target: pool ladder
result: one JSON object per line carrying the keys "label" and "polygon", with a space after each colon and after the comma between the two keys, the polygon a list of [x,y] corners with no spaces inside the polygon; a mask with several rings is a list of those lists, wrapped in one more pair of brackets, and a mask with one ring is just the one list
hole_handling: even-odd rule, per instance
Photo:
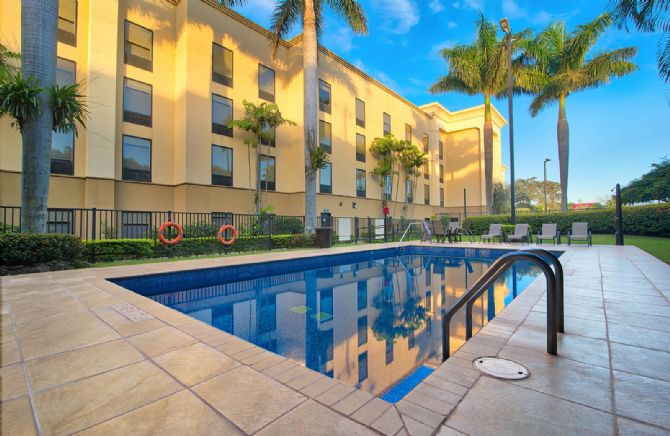
{"label": "pool ladder", "polygon": [[[475,283],[469,290],[461,296],[455,304],[450,307],[443,316],[442,361],[448,360],[450,353],[450,323],[452,318],[462,306],[466,304],[466,341],[472,337],[472,308],[476,300],[517,261],[529,261],[538,266],[544,274],[547,284],[547,353],[557,356],[557,332],[564,333],[564,282],[562,265],[555,255],[545,249],[529,249],[505,254],[494,261],[491,266]],[[555,267],[553,271],[550,263]]]}

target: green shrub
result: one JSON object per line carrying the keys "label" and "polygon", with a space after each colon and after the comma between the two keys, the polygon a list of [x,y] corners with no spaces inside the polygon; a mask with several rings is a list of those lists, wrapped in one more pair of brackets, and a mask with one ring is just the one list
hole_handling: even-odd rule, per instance
{"label": "green shrub", "polygon": [[[596,209],[587,211],[573,211],[562,213],[517,215],[517,223],[528,223],[536,234],[544,223],[557,223],[559,231],[564,235],[570,230],[573,222],[588,222],[590,230],[595,234],[613,234],[615,230],[615,209]],[[633,235],[670,236],[670,203],[644,206],[628,207],[623,208],[624,233]],[[473,234],[481,234],[488,231],[489,225],[493,223],[510,224],[511,220],[510,215],[490,215],[484,216],[469,217],[464,219],[464,227],[470,229]]]}
{"label": "green shrub", "polygon": [[150,239],[112,239],[106,240],[85,241],[83,245],[82,258],[88,262],[121,260],[128,259],[136,259],[152,257],[154,252],[154,241]]}
{"label": "green shrub", "polygon": [[0,265],[7,266],[26,266],[53,262],[68,263],[75,264],[79,258],[82,248],[82,243],[78,237],[73,235],[47,234],[8,233],[0,234]]}

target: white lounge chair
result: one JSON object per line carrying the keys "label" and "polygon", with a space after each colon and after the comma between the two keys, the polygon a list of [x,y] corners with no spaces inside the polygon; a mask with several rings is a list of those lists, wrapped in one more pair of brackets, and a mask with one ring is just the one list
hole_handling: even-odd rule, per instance
{"label": "white lounge chair", "polygon": [[572,230],[568,232],[568,245],[570,245],[572,240],[579,241],[586,241],[589,247],[592,245],[592,234],[590,230],[588,230],[588,222],[574,222],[572,225]]}
{"label": "white lounge chair", "polygon": [[449,222],[448,229],[449,235],[451,240],[454,241],[462,242],[463,229],[458,221],[451,221],[453,222]]}
{"label": "white lounge chair", "polygon": [[507,241],[512,242],[532,242],[531,235],[529,231],[529,224],[516,224],[514,229],[514,233],[506,236]]}
{"label": "white lounge chair", "polygon": [[551,240],[555,246],[558,242],[560,245],[560,233],[557,229],[557,223],[547,223],[542,225],[541,232],[537,234],[536,238],[538,243],[541,243],[546,240],[547,241]]}
{"label": "white lounge chair", "polygon": [[502,243],[502,224],[490,224],[490,226],[487,234],[482,234],[480,238],[483,241],[494,241],[496,237]]}

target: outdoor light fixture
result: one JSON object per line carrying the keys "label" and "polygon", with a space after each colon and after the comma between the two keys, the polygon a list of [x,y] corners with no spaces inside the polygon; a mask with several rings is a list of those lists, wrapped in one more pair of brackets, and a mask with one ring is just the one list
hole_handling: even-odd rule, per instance
{"label": "outdoor light fixture", "polygon": [[511,223],[516,224],[515,184],[514,150],[513,133],[513,85],[512,62],[512,40],[511,27],[507,18],[502,18],[500,21],[500,28],[506,33],[507,49],[507,56],[508,87],[507,91],[508,97],[509,138],[510,156],[510,191],[511,213]]}
{"label": "outdoor light fixture", "polygon": [[509,22],[507,18],[502,18],[500,21],[500,26],[503,32],[508,33],[510,32],[510,26]]}

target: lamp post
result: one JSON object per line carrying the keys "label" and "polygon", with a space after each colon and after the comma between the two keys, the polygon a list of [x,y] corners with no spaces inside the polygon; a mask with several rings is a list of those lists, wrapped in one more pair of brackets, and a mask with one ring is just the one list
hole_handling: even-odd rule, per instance
{"label": "lamp post", "polygon": [[547,162],[548,162],[552,161],[550,160],[552,159],[546,158],[544,160],[544,208],[545,214],[547,211]]}
{"label": "lamp post", "polygon": [[510,180],[511,222],[512,224],[516,224],[515,196],[515,183],[514,160],[513,125],[513,84],[512,61],[512,40],[511,27],[508,19],[503,17],[500,21],[500,29],[506,34],[507,48],[507,64],[508,86],[507,92],[508,96],[509,137],[510,157]]}

